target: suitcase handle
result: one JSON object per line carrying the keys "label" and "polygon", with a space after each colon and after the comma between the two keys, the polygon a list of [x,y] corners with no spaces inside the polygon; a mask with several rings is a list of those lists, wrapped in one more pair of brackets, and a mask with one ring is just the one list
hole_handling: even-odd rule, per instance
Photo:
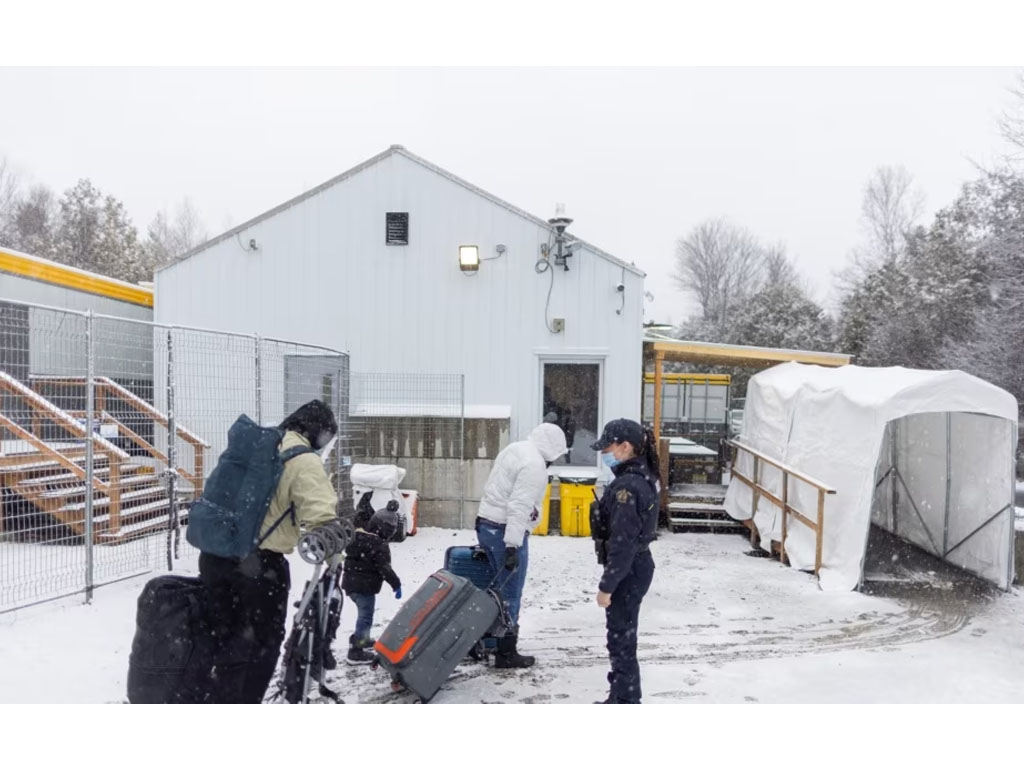
{"label": "suitcase handle", "polygon": [[462,638],[465,633],[464,629],[457,634],[455,638],[441,654],[441,658],[448,659],[457,647]]}

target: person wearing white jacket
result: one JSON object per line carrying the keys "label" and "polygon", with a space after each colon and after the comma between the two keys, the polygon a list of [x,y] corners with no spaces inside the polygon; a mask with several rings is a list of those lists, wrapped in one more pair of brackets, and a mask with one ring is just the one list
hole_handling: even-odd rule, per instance
{"label": "person wearing white jacket", "polygon": [[553,424],[545,423],[533,429],[526,440],[513,443],[500,452],[485,485],[476,520],[478,539],[496,573],[505,606],[512,624],[499,640],[495,663],[496,668],[522,668],[534,664],[534,657],[519,655],[517,649],[519,612],[528,563],[528,535],[536,525],[548,480],[547,467],[567,452],[566,438],[561,428]]}

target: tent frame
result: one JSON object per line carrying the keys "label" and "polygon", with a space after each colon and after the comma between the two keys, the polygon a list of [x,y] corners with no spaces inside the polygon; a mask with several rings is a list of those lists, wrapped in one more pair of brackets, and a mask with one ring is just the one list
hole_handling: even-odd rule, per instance
{"label": "tent frame", "polygon": [[[954,413],[979,416],[987,416],[966,411],[945,411],[945,444],[946,472],[942,544],[940,549],[929,526],[921,513],[899,468],[897,454],[899,418],[889,423],[890,443],[890,466],[875,484],[876,492],[889,477],[896,479],[891,484],[891,494],[892,534],[900,538],[898,512],[900,499],[899,488],[901,487],[931,546],[930,554],[948,563],[947,557],[1007,512],[1010,518],[1011,553],[1013,548],[1015,509],[1015,484],[1011,481],[1009,502],[994,513],[959,541],[950,546],[949,532],[952,479],[952,418]],[[1011,589],[1014,573],[1014,559],[1010,556],[1008,566],[1007,589]],[[1017,446],[1017,426],[1011,430],[1011,447]],[[1015,477],[1016,467],[1011,458],[1013,469],[1010,477]]]}

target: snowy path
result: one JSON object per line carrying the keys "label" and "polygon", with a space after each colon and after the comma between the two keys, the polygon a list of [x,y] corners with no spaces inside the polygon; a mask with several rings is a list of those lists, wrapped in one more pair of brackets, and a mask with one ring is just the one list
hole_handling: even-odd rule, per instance
{"label": "snowy path", "polygon": [[[1018,593],[989,598],[895,599],[856,593],[822,593],[811,575],[794,571],[771,560],[749,557],[747,540],[736,535],[666,534],[652,546],[657,566],[654,584],[642,608],[639,650],[646,703],[723,702],[1024,702],[1024,645],[1019,640],[1024,598]],[[531,561],[522,617],[521,650],[539,657],[537,667],[522,671],[499,671],[472,663],[462,664],[433,700],[440,703],[590,702],[605,696],[607,663],[602,613],[593,602],[598,571],[589,539],[531,538]],[[69,601],[0,617],[0,701],[122,701],[139,580],[98,590],[92,607]],[[396,568],[408,593],[442,562],[446,547],[474,541],[473,532],[428,529],[392,548]],[[384,672],[343,665],[328,677],[328,684],[348,702],[407,701],[410,697],[392,694]],[[375,635],[394,614],[398,604],[387,590],[379,597]],[[336,651],[340,657],[354,621],[354,606],[346,601]],[[298,596],[310,567],[293,557],[293,593]]]}

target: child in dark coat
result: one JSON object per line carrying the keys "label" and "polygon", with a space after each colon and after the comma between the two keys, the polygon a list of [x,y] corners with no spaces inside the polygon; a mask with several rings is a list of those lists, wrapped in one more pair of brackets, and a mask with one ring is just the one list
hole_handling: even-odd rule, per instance
{"label": "child in dark coat", "polygon": [[391,556],[388,542],[394,535],[398,526],[397,502],[391,500],[386,508],[373,514],[363,527],[357,527],[355,536],[345,551],[344,571],[342,581],[342,589],[356,605],[358,613],[354,634],[350,637],[347,664],[367,664],[373,661],[373,655],[366,650],[375,642],[370,637],[376,598],[385,580],[393,588],[396,599],[401,599],[401,581],[391,567]]}

